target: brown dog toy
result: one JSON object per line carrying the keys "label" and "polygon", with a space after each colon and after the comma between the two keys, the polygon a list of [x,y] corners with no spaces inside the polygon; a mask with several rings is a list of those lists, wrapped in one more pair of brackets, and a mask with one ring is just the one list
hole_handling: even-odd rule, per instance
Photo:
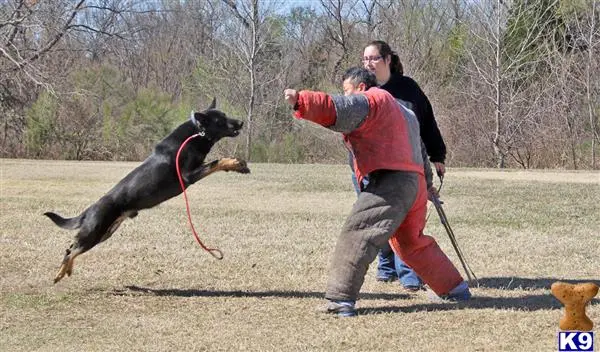
{"label": "brown dog toy", "polygon": [[585,310],[586,306],[591,299],[595,297],[599,290],[599,288],[596,284],[592,283],[571,284],[563,282],[556,282],[551,285],[551,293],[565,306],[565,315],[560,319],[559,326],[560,330],[579,331],[591,331],[593,327],[593,323],[586,314]]}

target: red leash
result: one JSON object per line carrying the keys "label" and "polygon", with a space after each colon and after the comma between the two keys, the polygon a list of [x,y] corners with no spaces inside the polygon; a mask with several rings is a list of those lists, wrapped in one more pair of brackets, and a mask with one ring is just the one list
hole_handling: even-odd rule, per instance
{"label": "red leash", "polygon": [[194,134],[186,139],[182,144],[179,149],[176,156],[176,170],[182,191],[183,195],[185,201],[189,224],[191,228],[193,234],[196,240],[201,247],[208,252],[214,257],[220,260],[223,259],[223,255],[222,251],[216,248],[209,248],[204,245],[200,239],[196,231],[191,218],[190,208],[189,203],[187,197],[185,186],[181,173],[179,165],[179,157],[181,152],[187,143],[192,139],[196,137],[201,136],[201,134]]}

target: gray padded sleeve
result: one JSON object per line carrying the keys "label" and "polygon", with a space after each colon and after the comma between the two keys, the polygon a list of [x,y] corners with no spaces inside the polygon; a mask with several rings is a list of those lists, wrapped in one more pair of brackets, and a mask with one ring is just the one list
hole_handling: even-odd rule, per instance
{"label": "gray padded sleeve", "polygon": [[368,99],[363,94],[354,94],[347,96],[343,96],[335,95],[331,96],[336,110],[336,123],[328,128],[338,132],[348,133],[359,127],[368,115],[369,111]]}

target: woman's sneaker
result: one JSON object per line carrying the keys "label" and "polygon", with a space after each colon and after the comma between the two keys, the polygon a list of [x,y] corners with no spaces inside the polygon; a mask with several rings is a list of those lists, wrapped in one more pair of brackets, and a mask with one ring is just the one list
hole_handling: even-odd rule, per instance
{"label": "woman's sneaker", "polygon": [[402,288],[407,291],[413,292],[417,292],[425,289],[424,285],[402,285]]}
{"label": "woman's sneaker", "polygon": [[358,315],[356,310],[354,301],[338,301],[330,300],[325,307],[319,309],[321,312],[329,314],[334,314],[340,317],[353,317]]}
{"label": "woman's sneaker", "polygon": [[398,277],[393,275],[389,275],[379,274],[376,277],[376,281],[381,282],[392,282],[398,280]]}
{"label": "woman's sneaker", "polygon": [[440,302],[446,302],[450,301],[451,302],[466,301],[471,299],[472,295],[469,289],[467,281],[463,281],[446,295],[438,296],[432,291],[428,291],[428,293],[430,300]]}

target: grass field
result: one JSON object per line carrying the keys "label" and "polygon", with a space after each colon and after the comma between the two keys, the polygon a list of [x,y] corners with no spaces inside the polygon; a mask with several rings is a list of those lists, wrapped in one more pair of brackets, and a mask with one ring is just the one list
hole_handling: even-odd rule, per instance
{"label": "grass field", "polygon": [[[600,172],[513,171],[449,169],[441,194],[450,223],[479,281],[472,301],[458,304],[429,302],[425,293],[404,293],[397,283],[376,283],[374,265],[369,269],[359,304],[359,318],[339,319],[314,312],[322,304],[330,256],[341,226],[355,199],[347,166],[251,164],[252,174],[216,173],[188,190],[195,224],[206,244],[222,249],[226,258],[217,261],[197,245],[187,225],[183,197],[177,197],[124,223],[111,239],[78,258],[73,275],[55,285],[51,284],[65,250],[76,233],[60,229],[41,214],[51,210],[68,217],[78,214],[101,196],[138,163],[1,160],[0,199],[0,351],[557,351],[558,322],[563,306],[548,293],[551,282],[561,280],[600,282]],[[435,213],[428,220],[426,232],[436,237],[444,250],[460,266]],[[600,300],[598,296],[586,310],[596,325],[596,350],[600,344]]]}

